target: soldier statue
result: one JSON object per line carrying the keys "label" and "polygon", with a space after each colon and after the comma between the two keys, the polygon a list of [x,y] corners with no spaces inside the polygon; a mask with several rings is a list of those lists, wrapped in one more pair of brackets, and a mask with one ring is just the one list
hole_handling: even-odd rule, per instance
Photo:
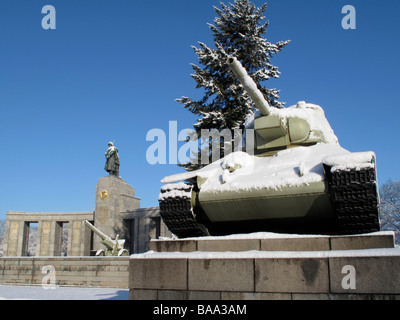
{"label": "soldier statue", "polygon": [[114,143],[110,142],[108,143],[109,149],[108,147],[106,154],[105,152],[106,160],[105,169],[109,174],[111,176],[115,176],[119,178],[119,169],[120,163],[119,159],[118,150],[113,144]]}

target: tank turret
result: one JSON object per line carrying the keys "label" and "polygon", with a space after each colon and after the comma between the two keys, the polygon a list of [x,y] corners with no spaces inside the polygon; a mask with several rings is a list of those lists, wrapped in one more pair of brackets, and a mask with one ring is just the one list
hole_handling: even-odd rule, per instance
{"label": "tank turret", "polygon": [[[328,136],[332,136],[333,131],[327,122],[324,118],[323,110],[317,106],[299,102],[294,108],[288,109],[281,109],[271,108],[256,84],[238,60],[233,57],[228,57],[227,63],[235,76],[240,82],[245,90],[252,99],[255,105],[262,115],[254,120],[255,140],[256,144],[254,154],[273,154],[280,150],[297,146],[306,146],[315,144],[321,142],[329,142],[329,138],[322,130],[313,126],[312,118],[319,117],[325,122],[325,127],[329,127],[327,131]],[[295,108],[304,110],[294,110]]]}

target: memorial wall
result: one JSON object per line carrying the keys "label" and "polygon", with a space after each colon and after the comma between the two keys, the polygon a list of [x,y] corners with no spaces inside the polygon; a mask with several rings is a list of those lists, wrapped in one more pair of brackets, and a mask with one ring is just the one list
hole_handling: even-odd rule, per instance
{"label": "memorial wall", "polygon": [[161,220],[158,207],[146,208],[140,208],[140,198],[135,197],[135,189],[124,180],[111,175],[99,179],[96,189],[95,211],[91,212],[34,212],[12,211],[7,212],[4,244],[3,248],[4,256],[27,256],[31,254],[28,250],[30,229],[37,224],[37,238],[35,242],[35,256],[88,256],[93,255],[104,247],[101,242],[101,238],[96,235],[85,225],[84,220],[88,221],[113,240],[118,234],[120,239],[126,239],[125,248],[131,253],[139,253],[149,250],[150,239],[155,239],[169,234],[168,230]]}

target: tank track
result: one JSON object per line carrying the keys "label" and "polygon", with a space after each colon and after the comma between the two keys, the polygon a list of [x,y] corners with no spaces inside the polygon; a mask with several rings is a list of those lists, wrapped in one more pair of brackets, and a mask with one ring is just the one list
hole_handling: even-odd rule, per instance
{"label": "tank track", "polygon": [[160,214],[164,222],[167,226],[169,230],[179,238],[207,236],[208,234],[204,226],[203,226],[197,222],[191,205],[191,200],[193,185],[184,183],[178,183],[174,184],[169,184],[162,187],[159,199]]}
{"label": "tank track", "polygon": [[380,226],[379,217],[380,213],[379,204],[379,195],[377,185],[376,173],[375,168],[368,168],[345,170],[336,170],[332,173],[330,167],[328,167],[329,173],[327,174],[330,193],[337,219],[338,227],[338,234],[353,234],[374,232],[380,230]]}

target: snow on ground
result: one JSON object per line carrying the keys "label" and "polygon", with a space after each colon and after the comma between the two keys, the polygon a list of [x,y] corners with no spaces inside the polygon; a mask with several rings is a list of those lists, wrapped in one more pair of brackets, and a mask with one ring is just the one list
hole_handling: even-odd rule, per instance
{"label": "snow on ground", "polygon": [[72,287],[62,287],[58,286],[53,289],[43,287],[40,285],[32,286],[10,285],[0,285],[0,300],[129,300],[129,289],[113,288],[94,288]]}

